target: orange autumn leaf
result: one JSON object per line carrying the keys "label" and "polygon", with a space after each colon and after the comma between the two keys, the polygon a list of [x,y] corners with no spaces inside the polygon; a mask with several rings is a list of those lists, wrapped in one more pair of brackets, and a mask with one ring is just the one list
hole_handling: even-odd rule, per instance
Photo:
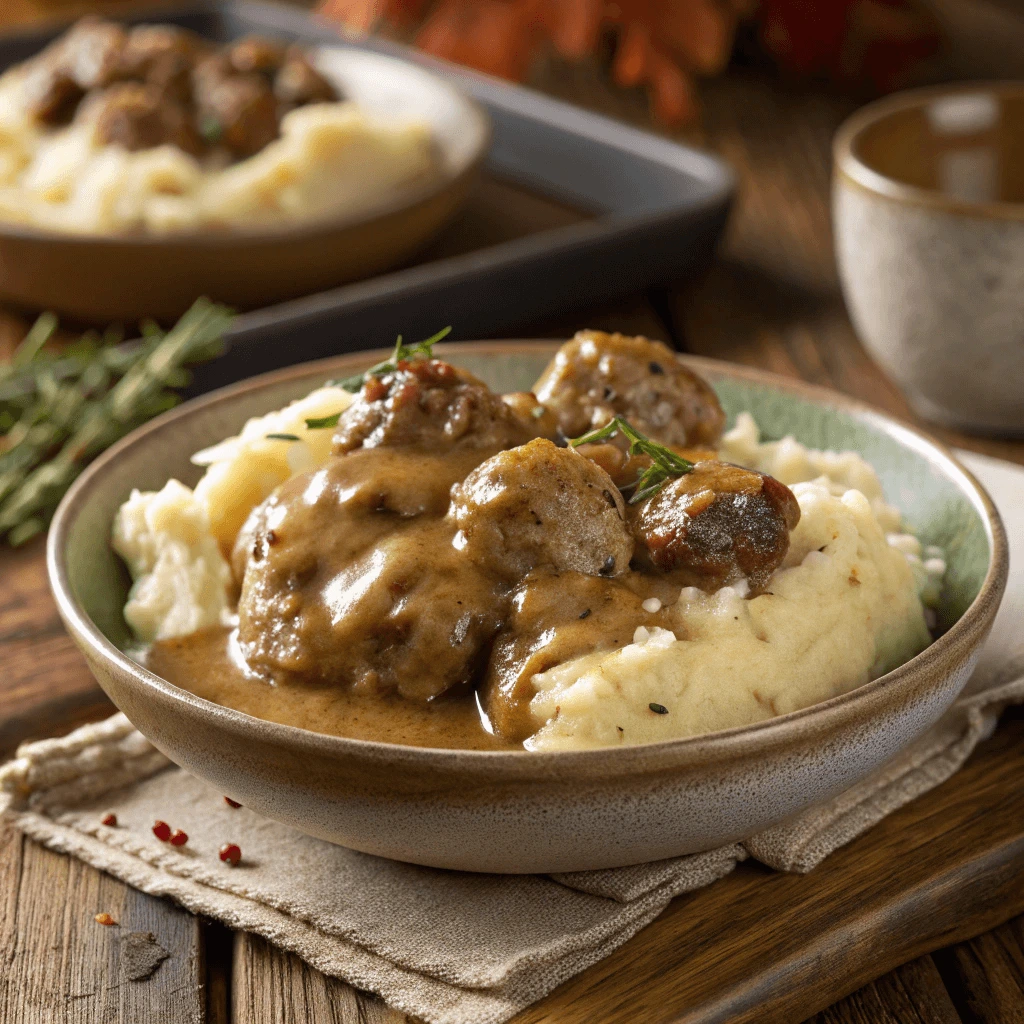
{"label": "orange autumn leaf", "polygon": [[355,31],[390,30],[432,54],[490,74],[522,81],[546,44],[568,61],[579,61],[599,50],[603,39],[612,38],[614,46],[610,72],[620,86],[647,88],[655,117],[670,125],[683,124],[698,117],[697,79],[721,73],[730,59],[737,26],[746,19],[758,23],[761,46],[785,69],[807,76],[825,74],[835,79],[853,81],[865,78],[881,87],[899,83],[901,69],[922,57],[934,46],[934,36],[917,6],[920,0],[321,0],[321,13]]}

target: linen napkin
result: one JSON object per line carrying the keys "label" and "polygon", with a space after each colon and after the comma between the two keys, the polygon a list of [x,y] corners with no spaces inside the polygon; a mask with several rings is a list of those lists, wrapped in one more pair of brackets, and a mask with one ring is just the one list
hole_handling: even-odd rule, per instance
{"label": "linen napkin", "polygon": [[[714,882],[750,856],[777,870],[805,872],[889,813],[952,776],[993,727],[1006,704],[1024,699],[1024,470],[986,457],[959,453],[989,490],[1003,513],[1011,539],[1011,581],[990,640],[966,693],[935,728],[872,776],[835,799],[744,842],[705,853],[620,869],[546,876],[475,875],[417,867],[345,850],[228,804],[211,787],[170,764],[121,714],[58,739],[26,744],[0,772],[0,808],[23,832],[51,848],[70,853],[148,893],[172,898],[189,909],[262,936],[304,958],[319,970],[381,995],[390,1005],[434,1024],[499,1024],[615,949],[656,917],[674,896]],[[157,817],[187,831],[189,844],[176,848],[156,839],[149,828]],[[219,847],[237,842],[243,858],[235,868],[218,860]],[[101,824],[109,811],[117,814],[116,828]]]}

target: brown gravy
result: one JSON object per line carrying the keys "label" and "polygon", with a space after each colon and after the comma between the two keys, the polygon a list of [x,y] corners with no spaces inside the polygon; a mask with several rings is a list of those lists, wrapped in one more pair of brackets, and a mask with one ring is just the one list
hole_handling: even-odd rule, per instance
{"label": "brown gravy", "polygon": [[397,695],[359,694],[339,686],[279,683],[273,685],[246,670],[234,644],[234,630],[214,629],[155,643],[146,651],[145,666],[166,680],[202,698],[261,719],[334,736],[423,747],[482,750],[520,749],[522,745],[504,741],[489,732],[474,692],[444,697],[428,703],[411,701]]}

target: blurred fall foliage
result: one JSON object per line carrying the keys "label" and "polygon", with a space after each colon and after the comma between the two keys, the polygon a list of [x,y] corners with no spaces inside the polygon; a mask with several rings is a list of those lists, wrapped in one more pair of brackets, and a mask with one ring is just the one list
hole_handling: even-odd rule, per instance
{"label": "blurred fall foliage", "polygon": [[319,13],[355,32],[383,31],[410,41],[423,51],[483,72],[517,81],[525,80],[537,55],[549,44],[564,59],[576,62],[598,51],[604,41],[611,39],[611,77],[621,87],[646,87],[655,117],[669,125],[683,125],[698,118],[697,80],[723,72],[731,57],[738,29],[751,28],[761,50],[786,74],[824,78],[881,92],[900,86],[911,68],[936,50],[939,38],[932,22],[911,0],[487,0],[322,0]]}

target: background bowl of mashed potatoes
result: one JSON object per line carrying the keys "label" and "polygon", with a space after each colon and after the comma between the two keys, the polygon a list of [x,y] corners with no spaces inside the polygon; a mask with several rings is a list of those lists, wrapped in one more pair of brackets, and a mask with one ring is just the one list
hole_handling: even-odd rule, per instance
{"label": "background bowl of mashed potatoes", "polygon": [[[759,371],[698,359],[683,360],[713,385],[729,418],[730,459],[761,459],[773,474],[795,473],[807,450],[856,453],[857,459],[836,455],[833,473],[857,473],[861,458],[873,467],[883,495],[914,542],[944,553],[941,591],[930,595],[936,639],[912,658],[844,693],[815,692],[815,704],[726,728],[713,717],[699,734],[628,745],[568,749],[556,742],[522,750],[445,750],[331,736],[267,721],[202,699],[151,673],[123,652],[134,642],[123,613],[131,581],[109,542],[116,517],[133,490],[158,492],[171,477],[192,488],[204,471],[189,461],[193,453],[238,432],[244,423],[377,361],[366,353],[280,371],[228,388],[174,410],[133,434],[96,461],[70,491],[52,523],[48,554],[51,581],[62,617],[104,689],[146,736],[177,763],[262,813],[342,845],[401,860],[454,869],[507,872],[567,871],[613,867],[704,850],[751,835],[836,794],[877,768],[936,722],[963,688],[994,618],[1007,576],[1006,540],[997,514],[981,487],[938,443],[847,398]],[[556,349],[552,343],[474,343],[448,347],[445,356],[501,391],[529,388]],[[693,630],[714,610],[694,607]],[[717,667],[723,689],[731,685],[728,665]],[[800,557],[816,573],[814,552]],[[823,657],[850,657],[841,646]],[[637,651],[637,671],[651,652]],[[765,448],[763,439],[793,439]]]}
{"label": "background bowl of mashed potatoes", "polygon": [[[53,310],[89,322],[173,319],[203,293],[242,310],[264,306],[380,273],[410,257],[455,214],[471,186],[490,141],[490,119],[476,103],[429,71],[395,58],[340,45],[300,51],[338,96],[315,99],[284,114],[276,138],[218,162],[218,152],[199,156],[172,140],[140,147],[104,138],[104,92],[144,87],[117,83],[88,92],[72,122],[42,122],[32,103],[41,69],[38,57],[0,73],[0,299],[22,307]],[[79,33],[123,32],[116,22],[80,22],[57,45]]]}

